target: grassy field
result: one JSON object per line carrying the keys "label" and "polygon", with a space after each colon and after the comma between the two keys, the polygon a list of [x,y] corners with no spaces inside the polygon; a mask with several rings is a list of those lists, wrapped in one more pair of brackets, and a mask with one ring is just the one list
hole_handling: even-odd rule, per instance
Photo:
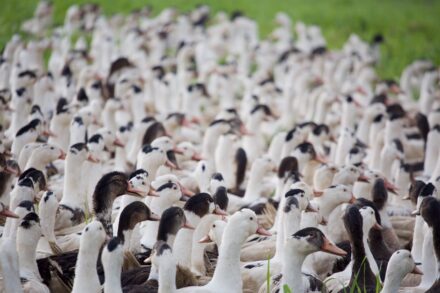
{"label": "grassy field", "polygon": [[[330,48],[339,48],[353,31],[368,40],[376,33],[382,33],[385,38],[385,43],[382,49],[382,61],[378,68],[379,73],[382,77],[397,78],[405,66],[415,59],[425,58],[433,60],[438,64],[440,63],[440,16],[440,1],[430,0],[319,0],[192,0],[128,0],[124,1],[92,0],[92,2],[100,3],[105,13],[127,12],[150,3],[156,13],[165,7],[173,6],[183,10],[189,10],[197,4],[206,3],[215,11],[224,10],[224,11],[241,10],[254,19],[258,21],[262,38],[274,28],[273,17],[279,11],[284,11],[290,15],[293,21],[301,20],[309,24],[317,24],[321,26]],[[9,39],[12,34],[19,31],[20,22],[32,16],[37,0],[2,0],[2,8],[0,12],[0,48]],[[76,0],[53,0],[55,7],[55,24],[62,24],[66,10],[72,3],[84,3],[90,1]]]}

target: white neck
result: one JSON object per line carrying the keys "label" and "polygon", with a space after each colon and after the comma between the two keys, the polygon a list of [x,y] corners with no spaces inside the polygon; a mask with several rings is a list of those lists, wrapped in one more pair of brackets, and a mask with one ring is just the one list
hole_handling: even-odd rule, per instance
{"label": "white neck", "polygon": [[375,276],[378,276],[380,272],[379,271],[376,261],[373,256],[370,248],[368,242],[368,231],[364,231],[363,236],[363,242],[367,259],[370,266],[370,268]]}
{"label": "white neck", "polygon": [[89,241],[81,241],[79,250],[78,254],[78,258],[75,270],[75,276],[73,290],[72,292],[81,292],[81,288],[84,288],[84,285],[87,285],[87,290],[90,290],[90,292],[96,292],[92,290],[101,288],[96,268],[96,266],[100,248],[96,243],[86,243]]}
{"label": "white neck", "polygon": [[191,263],[191,269],[201,275],[205,275],[206,271],[204,260],[204,251],[207,244],[203,243],[199,243],[199,240],[209,233],[209,231],[214,221],[219,220],[219,216],[214,214],[208,214],[203,217],[200,222],[197,226],[193,234],[192,244]]}
{"label": "white neck", "polygon": [[384,284],[382,289],[379,293],[390,293],[399,292],[399,290],[401,282],[405,276],[406,275],[399,266],[388,266],[387,270]]}
{"label": "white neck", "polygon": [[222,240],[222,244],[220,248],[218,262],[212,279],[208,285],[213,288],[224,288],[224,292],[242,292],[242,281],[240,267],[240,248],[244,240],[244,235],[237,234],[234,228],[228,225],[225,230]]}
{"label": "white neck", "polygon": [[432,229],[426,225],[426,230],[425,228],[424,235],[422,253],[422,269],[423,273],[421,282],[419,287],[427,289],[434,283],[437,278],[437,271],[438,267],[437,261],[435,255],[433,240],[433,236]]}
{"label": "white neck", "polygon": [[263,179],[265,174],[264,170],[263,170],[257,166],[256,166],[252,168],[247,186],[245,194],[243,198],[244,202],[252,202],[260,198],[262,185],[261,183]]}
{"label": "white neck", "polygon": [[159,284],[158,293],[172,293],[176,292],[176,264],[174,261],[170,260],[169,262],[165,261],[160,264],[159,273]]}
{"label": "white neck", "polygon": [[14,240],[10,238],[6,238],[2,237],[2,242],[0,246],[2,253],[0,256],[0,271],[3,278],[3,285],[5,292],[23,292],[19,276],[19,262]]}
{"label": "white neck", "polygon": [[[20,271],[20,275],[28,278],[35,277],[41,281],[41,277],[38,270],[36,259],[36,250],[38,243],[39,237],[34,237],[34,239],[30,239],[30,235],[27,235],[35,232],[29,231],[19,227],[17,233],[17,246],[19,261]],[[32,227],[31,229],[36,228]]]}
{"label": "white neck", "polygon": [[109,293],[122,293],[121,276],[122,267],[120,265],[116,264],[112,264],[112,265],[106,267],[105,275],[104,292]]}
{"label": "white neck", "polygon": [[63,203],[72,204],[76,203],[79,207],[83,207],[83,201],[80,196],[78,190],[78,182],[81,178],[81,170],[83,165],[83,161],[78,159],[73,156],[69,154],[66,159],[64,185],[63,192],[63,196],[61,202]]}
{"label": "white neck", "polygon": [[302,273],[301,268],[306,256],[293,250],[293,252],[285,253],[283,265],[282,270],[282,277],[281,288],[286,284],[292,292],[304,292],[303,284],[302,279]]}

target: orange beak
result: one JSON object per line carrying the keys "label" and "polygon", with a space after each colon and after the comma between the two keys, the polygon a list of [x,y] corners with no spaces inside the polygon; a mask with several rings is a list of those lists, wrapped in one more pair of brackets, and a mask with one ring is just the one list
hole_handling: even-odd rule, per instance
{"label": "orange beak", "polygon": [[186,221],[182,227],[182,228],[191,229],[189,230],[194,230],[195,228],[187,222]]}
{"label": "orange beak", "polygon": [[383,228],[380,224],[376,223],[375,223],[372,228],[380,231],[384,229]]}
{"label": "orange beak", "polygon": [[158,194],[155,190],[151,189],[150,190],[148,194],[148,196],[159,197],[160,197],[159,192]]}
{"label": "orange beak", "polygon": [[190,197],[194,195],[195,193],[182,185],[179,182],[179,186],[181,190],[182,194],[183,194]]}
{"label": "orange beak", "polygon": [[306,208],[306,212],[318,212],[309,202]]}
{"label": "orange beak", "polygon": [[416,266],[415,266],[411,273],[421,275],[423,275],[423,272]]}
{"label": "orange beak", "polygon": [[249,132],[247,128],[242,124],[240,126],[239,132],[240,130],[240,134],[245,135],[253,135],[253,133]]}
{"label": "orange beak", "polygon": [[52,137],[56,137],[56,134],[55,134],[49,130],[46,130],[41,133],[45,136]]}
{"label": "orange beak", "polygon": [[392,183],[387,179],[385,178],[384,180],[385,188],[389,191],[397,195],[398,193],[398,188]]}
{"label": "orange beak", "polygon": [[363,174],[361,174],[358,178],[358,179],[357,181],[369,183],[370,182],[368,177]]}
{"label": "orange beak", "polygon": [[183,150],[177,147],[174,147],[173,150],[174,153],[178,154],[182,154],[185,152]]}
{"label": "orange beak", "polygon": [[316,161],[322,163],[322,164],[326,164],[327,163],[327,159],[321,155],[319,154],[318,153],[315,159]]}
{"label": "orange beak", "polygon": [[330,242],[327,238],[324,237],[324,242],[322,246],[321,247],[321,251],[340,256],[344,256],[347,255],[347,252],[341,249],[334,244]]}
{"label": "orange beak", "polygon": [[355,198],[353,194],[352,193],[351,199],[349,201],[350,205],[351,204],[355,203],[356,199],[356,196]]}
{"label": "orange beak", "polygon": [[165,165],[173,169],[178,169],[178,168],[174,163],[169,160],[168,159],[165,163]]}
{"label": "orange beak", "polygon": [[322,196],[324,192],[322,191],[313,190],[314,197],[318,197]]}
{"label": "orange beak", "polygon": [[19,174],[19,172],[18,171],[14,169],[9,166],[5,166],[7,167],[3,170],[7,173],[12,174],[16,176],[20,175]]}
{"label": "orange beak", "polygon": [[140,190],[137,189],[132,187],[130,182],[126,182],[128,183],[127,192],[128,193],[132,195],[138,196],[140,197],[144,197],[146,195],[144,191]]}

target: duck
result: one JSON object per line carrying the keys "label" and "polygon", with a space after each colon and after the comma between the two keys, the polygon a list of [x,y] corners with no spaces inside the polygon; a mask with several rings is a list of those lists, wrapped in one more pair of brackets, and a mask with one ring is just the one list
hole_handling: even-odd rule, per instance
{"label": "duck", "polygon": [[96,267],[101,247],[102,247],[107,239],[107,235],[101,222],[95,220],[86,225],[81,234],[80,243],[78,254],[77,262],[75,266],[75,277],[71,289],[73,293],[86,291],[91,292],[100,292],[102,287],[98,275]]}
{"label": "duck", "polygon": [[117,237],[113,237],[105,246],[101,255],[101,259],[103,266],[105,277],[103,288],[104,292],[115,293],[119,292],[122,293],[121,276],[122,267],[123,261],[123,241]]}
{"label": "duck", "polygon": [[[269,285],[270,292],[276,292],[282,288],[286,287],[295,292],[320,292],[323,288],[324,285],[311,275],[302,273],[301,268],[306,256],[314,252],[322,251],[340,256],[346,255],[345,251],[339,248],[329,240],[318,228],[309,227],[300,230],[288,237],[284,244],[285,253],[283,261],[282,274],[272,278]],[[267,289],[264,284],[260,289],[259,292],[263,292]]]}
{"label": "duck", "polygon": [[251,235],[257,233],[269,235],[269,233],[263,228],[258,226],[257,221],[256,214],[252,211],[248,209],[243,209],[233,214],[228,220],[228,222],[224,232],[224,239],[219,252],[219,256],[214,274],[210,282],[202,287],[193,286],[179,289],[179,292],[224,292],[225,289],[229,292],[242,292],[242,280],[240,270],[240,259],[239,255],[240,245]]}
{"label": "duck", "polygon": [[423,274],[417,266],[417,264],[412,257],[410,252],[406,250],[398,250],[393,253],[390,259],[384,283],[382,288],[380,292],[383,293],[399,292],[403,292],[400,287],[403,279],[408,273]]}

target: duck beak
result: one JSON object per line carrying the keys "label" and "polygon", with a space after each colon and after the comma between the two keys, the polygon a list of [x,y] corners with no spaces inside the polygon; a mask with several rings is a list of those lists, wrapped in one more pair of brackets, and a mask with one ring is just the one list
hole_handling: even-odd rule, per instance
{"label": "duck beak", "polygon": [[161,217],[156,214],[152,212],[151,213],[148,219],[150,221],[160,221]]}
{"label": "duck beak", "polygon": [[177,154],[181,154],[181,155],[185,152],[183,150],[177,147],[174,147],[173,150],[173,152]]}
{"label": "duck beak", "polygon": [[315,159],[315,161],[316,161],[320,163],[325,164],[327,163],[327,159],[321,155],[319,154],[318,153]]}
{"label": "duck beak", "polygon": [[129,181],[128,183],[127,181],[128,185],[127,190],[126,190],[128,194],[129,194],[140,197],[144,197],[145,193],[144,191],[140,190],[137,189],[132,187]]}
{"label": "duck beak", "polygon": [[323,191],[313,190],[314,197],[321,197],[322,196],[324,192]]}
{"label": "duck beak", "polygon": [[195,229],[192,225],[187,222],[186,221],[182,227],[182,228],[191,229],[189,230],[194,230]]}
{"label": "duck beak", "polygon": [[196,117],[192,117],[194,118],[191,118],[190,122],[196,124],[200,124],[201,122],[200,118]]}
{"label": "duck beak", "polygon": [[50,137],[57,137],[56,134],[55,135],[52,131],[48,130],[45,130],[41,133],[45,136]]}
{"label": "duck beak", "polygon": [[165,165],[173,169],[178,169],[178,168],[174,163],[169,160],[168,159],[165,163]]}
{"label": "duck beak", "polygon": [[89,161],[93,163],[99,163],[100,161],[100,160],[96,158],[92,155],[91,154],[87,157],[87,161]]}
{"label": "duck beak", "polygon": [[257,228],[256,233],[257,234],[267,236],[272,236],[272,234],[268,231],[262,227],[261,226]]}
{"label": "duck beak", "polygon": [[389,191],[397,195],[398,195],[398,188],[392,183],[387,179],[385,178],[384,180],[385,188]]}
{"label": "duck beak", "polygon": [[190,197],[186,196],[187,195],[182,195],[179,200],[179,201],[183,201],[184,202],[188,201]]}
{"label": "duck beak", "polygon": [[144,260],[143,263],[146,264],[150,264],[151,262],[151,256],[150,256]]}
{"label": "duck beak", "polygon": [[351,199],[349,201],[350,204],[354,204],[356,200],[356,198],[352,193]]}
{"label": "duck beak", "polygon": [[13,212],[8,209],[4,209],[1,213],[0,211],[0,215],[6,217],[15,218],[19,218],[19,216]]}
{"label": "duck beak", "polygon": [[254,135],[242,124],[241,123],[239,131],[241,135]]}
{"label": "duck beak", "polygon": [[179,184],[182,194],[187,196],[190,197],[194,195],[195,195],[195,193],[182,185],[179,182]]}
{"label": "duck beak", "polygon": [[322,246],[321,247],[321,251],[340,256],[344,256],[347,255],[347,252],[341,249],[331,242],[325,237],[324,238],[324,242]]}
{"label": "duck beak", "polygon": [[376,223],[375,223],[372,228],[380,231],[384,229],[383,228],[380,224]]}
{"label": "duck beak", "polygon": [[370,182],[368,177],[363,174],[362,174],[358,177],[357,181],[362,182],[370,183],[368,182]]}
{"label": "duck beak", "polygon": [[124,147],[125,145],[117,138],[116,138],[113,143],[114,145],[120,147]]}
{"label": "duck beak", "polygon": [[9,166],[5,166],[7,167],[3,170],[7,173],[12,174],[16,176],[20,175],[19,174],[19,172],[18,171],[14,169]]}
{"label": "duck beak", "polygon": [[184,117],[181,123],[181,126],[190,127],[191,125],[190,121],[189,121],[185,118]]}
{"label": "duck beak", "polygon": [[415,210],[410,214],[413,216],[420,216],[420,211],[419,210]]}
{"label": "duck beak", "polygon": [[411,272],[413,274],[423,275],[423,273],[417,266],[417,264]]}
{"label": "duck beak", "polygon": [[58,159],[65,160],[66,158],[66,153],[65,152],[61,150],[61,154],[59,155]]}
{"label": "duck beak", "polygon": [[214,214],[223,216],[227,216],[228,215],[226,211],[222,210],[218,205],[216,205],[214,210],[213,213]]}
{"label": "duck beak", "polygon": [[214,241],[209,237],[211,236],[207,235],[205,236],[198,241],[200,243],[211,243]]}
{"label": "duck beak", "polygon": [[324,218],[323,217],[319,224],[325,226],[328,224],[327,220]]}
{"label": "duck beak", "polygon": [[318,212],[309,202],[308,204],[305,211],[308,212]]}
{"label": "duck beak", "polygon": [[191,160],[198,161],[204,160],[203,159],[200,154],[196,153],[191,157]]}
{"label": "duck beak", "polygon": [[156,197],[160,197],[160,194],[155,191],[154,189],[150,189],[149,193],[148,191],[148,196]]}

